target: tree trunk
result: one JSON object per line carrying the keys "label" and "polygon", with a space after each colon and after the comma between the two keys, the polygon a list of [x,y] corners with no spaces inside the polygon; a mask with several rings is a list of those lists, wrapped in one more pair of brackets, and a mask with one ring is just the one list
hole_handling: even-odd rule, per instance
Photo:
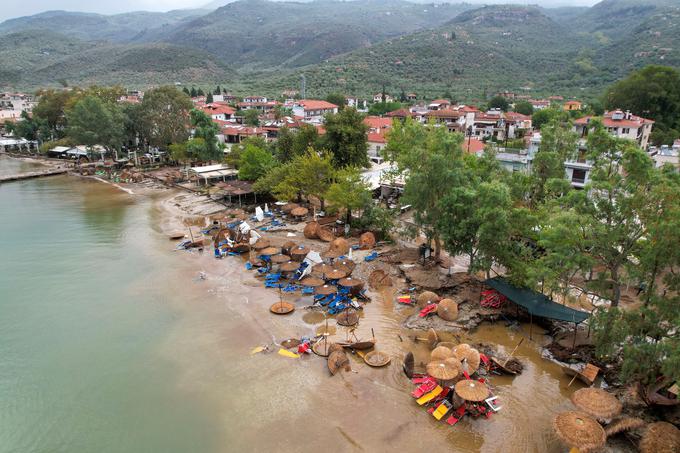
{"label": "tree trunk", "polygon": [[611,307],[618,307],[620,301],[621,293],[621,285],[618,278],[618,268],[616,268],[611,270],[611,274],[613,286],[613,295],[611,303]]}
{"label": "tree trunk", "polygon": [[348,224],[348,226],[351,222],[351,211],[348,207],[346,210],[346,224]]}
{"label": "tree trunk", "polygon": [[432,238],[434,239],[435,247],[435,262],[438,262],[440,257],[441,251],[441,242],[440,238],[438,234],[437,234]]}
{"label": "tree trunk", "polygon": [[323,211],[325,211],[325,199],[321,198],[319,198],[320,204],[320,209]]}

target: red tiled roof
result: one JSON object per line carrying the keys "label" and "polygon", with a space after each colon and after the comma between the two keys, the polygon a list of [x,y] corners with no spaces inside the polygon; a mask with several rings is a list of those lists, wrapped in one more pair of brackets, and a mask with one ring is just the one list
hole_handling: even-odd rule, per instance
{"label": "red tiled roof", "polygon": [[338,106],[329,102],[322,100],[301,100],[296,103],[299,105],[306,111],[311,110],[320,110],[329,109],[329,110],[333,109],[338,108]]}
{"label": "red tiled roof", "polygon": [[386,138],[384,134],[382,133],[369,132],[368,135],[367,140],[368,142],[377,143],[386,143]]}
{"label": "red tiled roof", "polygon": [[392,118],[386,118],[375,116],[366,116],[363,121],[369,128],[374,129],[379,129],[390,128],[392,125]]}
{"label": "red tiled roof", "polygon": [[428,111],[424,116],[433,117],[454,118],[458,118],[464,116],[464,112],[456,110],[448,109],[438,110]]}
{"label": "red tiled roof", "polygon": [[[602,118],[603,126],[608,127],[640,128],[645,124],[653,124],[655,121],[630,114],[629,119],[615,120],[611,118],[616,111],[607,111]],[[593,116],[585,116],[574,121],[574,124],[579,125],[586,125],[590,120],[594,118]],[[623,114],[625,119],[626,113],[618,112]]]}
{"label": "red tiled roof", "polygon": [[473,154],[484,150],[485,146],[484,142],[481,141],[475,138],[466,138],[462,145],[464,152],[467,152]]}
{"label": "red tiled roof", "polygon": [[430,104],[450,104],[450,101],[449,101],[445,99],[436,99],[432,101],[431,100]]}
{"label": "red tiled roof", "polygon": [[531,120],[533,118],[530,116],[515,112],[505,112],[503,116],[508,120],[518,122]]}
{"label": "red tiled roof", "polygon": [[387,118],[388,117],[400,117],[398,118],[414,117],[415,115],[414,113],[402,108],[391,112],[386,113]]}
{"label": "red tiled roof", "polygon": [[207,104],[200,107],[206,114],[213,115],[221,114],[232,115],[235,113],[235,109],[227,105],[221,104],[211,103],[213,104]]}
{"label": "red tiled roof", "polygon": [[571,100],[573,101],[569,101],[565,102],[565,105],[579,105],[582,103],[579,101]]}

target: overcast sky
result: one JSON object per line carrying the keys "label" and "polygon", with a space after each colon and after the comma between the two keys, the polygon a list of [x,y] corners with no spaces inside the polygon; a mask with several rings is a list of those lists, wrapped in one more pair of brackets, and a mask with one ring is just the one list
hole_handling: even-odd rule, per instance
{"label": "overcast sky", "polygon": [[[164,11],[183,8],[195,8],[211,3],[211,0],[119,0],[112,2],[104,2],[88,0],[1,0],[0,5],[0,21],[16,17],[30,15],[49,10],[65,10],[70,11],[93,12],[107,14],[141,10],[154,11]],[[563,5],[577,6],[596,4],[598,0],[475,0],[466,0],[470,3],[484,3],[488,4],[503,3],[537,4],[546,6]],[[230,0],[224,0],[225,5]],[[457,0],[451,2],[459,2]]]}

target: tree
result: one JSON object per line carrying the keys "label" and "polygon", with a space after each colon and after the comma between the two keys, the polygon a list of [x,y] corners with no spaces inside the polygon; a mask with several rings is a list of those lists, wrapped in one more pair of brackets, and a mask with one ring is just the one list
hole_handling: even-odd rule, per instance
{"label": "tree", "polygon": [[553,122],[565,122],[569,120],[569,114],[565,111],[561,109],[551,107],[549,108],[541,109],[535,112],[532,117],[532,124],[535,129],[540,129],[545,124]]}
{"label": "tree", "polygon": [[222,160],[224,156],[222,150],[216,136],[219,132],[219,128],[212,120],[209,116],[202,111],[194,108],[190,113],[191,124],[194,128],[194,138],[203,141],[195,144],[194,148],[188,147],[192,154],[199,160],[203,161]]}
{"label": "tree", "polygon": [[243,112],[244,123],[249,126],[251,126],[255,127],[259,125],[259,115],[257,110],[253,109],[248,109]]}
{"label": "tree", "polygon": [[198,93],[196,89],[192,86],[191,90],[190,91],[190,97],[193,98],[197,97],[198,95]]}
{"label": "tree", "polygon": [[326,101],[331,103],[337,105],[339,111],[343,110],[345,106],[345,97],[343,94],[339,93],[331,93],[326,97]]}
{"label": "tree", "polygon": [[318,153],[310,147],[304,155],[296,156],[291,162],[270,168],[268,172],[255,184],[255,189],[260,192],[268,192],[280,199],[285,200],[300,199],[304,197],[315,197],[320,201],[322,211],[325,207],[325,195],[330,185],[335,173],[332,163],[332,157],[327,153]]}
{"label": "tree", "polygon": [[320,148],[321,142],[317,129],[312,125],[304,124],[299,127],[297,132],[294,133],[294,137],[291,156],[301,156],[305,154],[309,148],[316,149]]}
{"label": "tree", "polygon": [[357,168],[347,167],[337,172],[335,182],[331,184],[326,193],[326,198],[335,209],[340,208],[345,210],[347,224],[351,224],[352,211],[365,208],[371,201],[371,193],[368,185]]}
{"label": "tree", "polygon": [[278,137],[275,144],[275,151],[276,157],[279,162],[286,163],[293,159],[294,155],[294,151],[295,133],[291,131],[288,127],[283,127],[279,129]]}
{"label": "tree", "polygon": [[219,85],[217,85],[217,86],[213,92],[214,95],[220,95],[221,93],[221,89]]}
{"label": "tree", "polygon": [[451,187],[461,186],[465,181],[462,145],[463,135],[456,133],[450,133],[444,128],[438,127],[432,123],[421,125],[408,118],[404,123],[396,122],[391,130],[384,153],[387,160],[396,163],[395,175],[406,178],[402,203],[411,205],[414,212],[414,222],[425,235],[429,243],[435,243],[435,258],[439,259],[441,248],[441,232],[439,219],[443,216],[441,198]]}
{"label": "tree", "polygon": [[209,104],[213,103],[214,99],[213,97],[213,93],[209,91],[206,97],[206,103]]}
{"label": "tree", "polygon": [[185,86],[182,90],[187,96],[191,96],[191,93],[189,89]]}
{"label": "tree", "polygon": [[197,90],[197,96],[205,96],[205,94],[203,90],[199,87]]}
{"label": "tree", "polygon": [[356,109],[347,107],[337,114],[330,114],[326,116],[324,126],[326,130],[324,137],[324,148],[332,152],[334,164],[338,167],[352,166],[355,167],[368,167],[369,164],[367,152],[368,148],[367,139],[368,126],[363,122],[363,115],[359,113]]}
{"label": "tree", "polygon": [[190,99],[182,92],[171,86],[165,86],[147,91],[141,104],[139,115],[140,128],[144,136],[150,145],[165,148],[170,144],[184,142],[189,136],[188,122],[189,118],[189,112],[193,106]]}
{"label": "tree", "polygon": [[[603,101],[605,107],[610,110],[615,109],[629,110],[633,113],[655,121],[655,128],[657,138],[663,136],[665,141],[680,137],[680,87],[680,71],[674,68],[662,66],[651,65],[632,73],[626,78],[616,83],[607,89]],[[668,138],[665,134],[670,130],[674,131]],[[661,143],[653,139],[657,145]]]}
{"label": "tree", "polygon": [[66,106],[73,94],[71,91],[44,90],[37,93],[40,100],[33,110],[33,118],[40,120],[45,122],[49,131],[50,139],[56,139],[63,138],[66,127]]}
{"label": "tree", "polygon": [[21,111],[20,120],[15,123],[5,123],[8,131],[19,137],[21,137],[27,140],[35,140],[42,141],[49,140],[51,136],[50,129],[45,119],[37,117],[32,117],[25,111]]}
{"label": "tree", "polygon": [[369,107],[368,114],[374,116],[384,115],[386,113],[394,111],[402,108],[404,106],[400,103],[396,102],[383,102],[379,103],[374,103]]}
{"label": "tree", "polygon": [[509,246],[511,227],[509,214],[512,205],[509,188],[500,181],[486,182],[479,182],[473,177],[468,177],[459,185],[450,187],[440,202],[438,226],[441,232],[445,248],[453,256],[464,253],[470,257],[468,273],[478,270],[489,271],[494,262],[503,260],[503,253]]}
{"label": "tree", "polygon": [[253,143],[247,143],[241,153],[239,165],[239,179],[252,181],[256,181],[264,176],[270,169],[276,165],[276,161],[272,155],[267,149],[257,146]]}
{"label": "tree", "polygon": [[100,145],[109,150],[121,148],[124,138],[124,117],[118,105],[107,103],[94,96],[86,96],[75,104],[73,108],[67,114],[68,125],[67,134],[73,141],[86,145],[91,148],[95,145]]}
{"label": "tree", "polygon": [[543,127],[541,131],[541,144],[532,164],[532,187],[530,204],[535,207],[544,202],[547,197],[556,197],[564,194],[571,189],[571,184],[566,178],[564,162],[576,154],[578,146],[578,135],[567,126],[563,126],[554,121]]}
{"label": "tree", "polygon": [[523,100],[515,103],[514,106],[513,110],[518,113],[529,116],[533,115],[534,111],[532,104],[527,101]]}
{"label": "tree", "polygon": [[509,108],[509,104],[506,98],[502,96],[495,96],[489,101],[488,106],[489,109],[499,109],[503,111],[507,111]]}

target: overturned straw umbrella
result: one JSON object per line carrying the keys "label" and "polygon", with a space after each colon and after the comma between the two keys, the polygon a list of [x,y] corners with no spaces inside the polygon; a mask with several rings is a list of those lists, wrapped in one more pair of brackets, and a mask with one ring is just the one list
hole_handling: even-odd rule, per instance
{"label": "overturned straw umbrella", "polygon": [[479,368],[481,360],[480,354],[477,349],[469,348],[458,348],[454,354],[457,359],[460,360],[463,367],[463,370],[469,374],[476,372]]}
{"label": "overturned straw umbrella", "polygon": [[321,253],[322,258],[333,259],[337,258],[342,255],[342,253],[336,250],[328,250]]}
{"label": "overturned straw umbrella", "polygon": [[636,429],[641,427],[645,425],[645,423],[642,419],[635,417],[622,417],[612,421],[612,422],[605,426],[605,430],[607,437],[615,435],[619,433]]}
{"label": "overturned straw umbrella", "polygon": [[432,327],[428,331],[427,337],[427,341],[430,348],[433,349],[435,348],[439,340],[439,337],[436,332]]}
{"label": "overturned straw umbrella", "polygon": [[332,280],[341,279],[347,276],[347,274],[346,270],[337,268],[339,269],[332,269],[325,273],[325,277]]}
{"label": "overturned straw umbrella", "polygon": [[363,357],[365,363],[372,367],[382,367],[390,363],[391,359],[387,354],[381,351],[372,351],[368,353]]}
{"label": "overturned straw umbrella", "polygon": [[437,315],[441,318],[447,321],[453,321],[457,319],[458,315],[458,306],[456,302],[451,299],[446,298],[440,301],[437,308]]}
{"label": "overturned straw umbrella", "polygon": [[453,352],[449,348],[439,345],[431,352],[431,360],[444,360],[448,358],[452,358],[454,357]]}
{"label": "overturned straw umbrella", "polygon": [[344,326],[353,326],[357,324],[359,320],[359,316],[356,311],[352,309],[348,309],[336,316],[336,321],[339,325]]}
{"label": "overturned straw umbrella", "polygon": [[341,286],[348,288],[360,288],[364,286],[364,284],[363,280],[357,278],[347,277],[339,280],[338,283]]}
{"label": "overturned straw umbrella", "polygon": [[431,303],[435,303],[439,301],[439,296],[435,293],[431,291],[425,291],[419,295],[417,299],[417,303],[419,306],[423,306]]}
{"label": "overturned straw umbrella", "polygon": [[303,245],[293,247],[290,251],[290,255],[294,261],[302,262],[306,256],[311,250]]}
{"label": "overturned straw umbrella", "polygon": [[265,238],[261,238],[257,240],[253,246],[254,250],[261,250],[266,248],[270,246],[270,241]]}
{"label": "overturned straw umbrella", "polygon": [[307,215],[308,213],[308,209],[303,207],[299,207],[292,209],[290,212],[291,215],[295,217],[302,217]]}
{"label": "overturned straw umbrella", "polygon": [[335,375],[340,369],[344,367],[349,372],[349,360],[344,350],[330,352],[328,359],[328,368],[331,374],[331,375]]}
{"label": "overturned straw umbrella", "polygon": [[292,272],[297,270],[300,266],[300,264],[296,262],[292,261],[288,261],[279,265],[279,269],[284,272]]}
{"label": "overturned straw umbrella", "polygon": [[335,286],[331,285],[325,285],[321,286],[315,287],[314,293],[320,295],[327,295],[334,294],[337,292],[337,288]]}
{"label": "overturned straw umbrella", "polygon": [[666,422],[656,422],[648,425],[644,433],[640,442],[640,451],[643,453],[677,453],[680,449],[680,430],[670,423]]}
{"label": "overturned straw umbrella", "polygon": [[570,447],[577,448],[582,451],[588,451],[598,449],[605,445],[606,441],[606,434],[602,426],[593,418],[584,412],[574,411],[567,411],[559,414],[553,419],[553,426],[558,437],[566,444]]}
{"label": "overturned straw umbrella", "polygon": [[461,364],[456,358],[448,358],[444,360],[435,360],[428,363],[426,367],[428,374],[436,379],[445,380],[450,380],[455,378],[461,373]]}
{"label": "overturned straw umbrella", "polygon": [[483,383],[476,380],[469,379],[465,379],[455,383],[455,390],[456,394],[466,401],[477,402],[483,401],[489,396],[490,392],[487,386]]}
{"label": "overturned straw umbrella", "polygon": [[572,394],[571,399],[575,406],[584,412],[598,419],[603,420],[610,419],[620,414],[622,410],[622,404],[614,395],[600,388],[582,388]]}
{"label": "overturned straw umbrella", "polygon": [[262,249],[257,252],[259,256],[269,256],[278,254],[280,251],[278,248],[274,247],[267,247],[263,249]]}
{"label": "overturned straw umbrella", "polygon": [[410,379],[413,377],[415,365],[415,361],[413,353],[409,351],[405,356],[404,358],[402,367],[404,372],[406,376]]}

